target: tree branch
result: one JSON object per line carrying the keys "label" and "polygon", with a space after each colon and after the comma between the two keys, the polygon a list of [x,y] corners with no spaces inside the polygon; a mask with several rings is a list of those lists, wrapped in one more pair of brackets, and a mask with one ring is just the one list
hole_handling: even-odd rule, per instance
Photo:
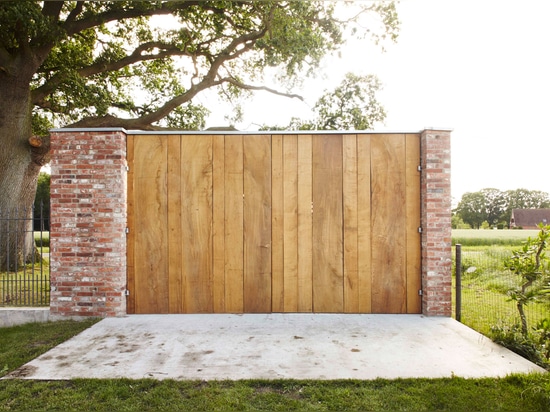
{"label": "tree branch", "polygon": [[304,102],[303,96],[296,94],[289,93],[283,92],[264,86],[259,86],[249,85],[241,82],[232,77],[228,77],[223,79],[222,78],[222,82],[232,84],[239,88],[247,90],[260,91],[265,91],[275,95],[291,98],[296,98]]}

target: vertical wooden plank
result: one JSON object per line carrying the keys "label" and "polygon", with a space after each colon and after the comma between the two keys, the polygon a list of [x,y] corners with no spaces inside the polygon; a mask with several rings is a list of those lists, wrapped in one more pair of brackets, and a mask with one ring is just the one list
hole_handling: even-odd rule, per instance
{"label": "vertical wooden plank", "polygon": [[185,246],[183,252],[182,267],[185,293],[184,308],[184,313],[208,313],[213,311],[212,240],[212,136],[204,135],[197,136],[187,135],[182,137],[181,156],[183,165],[181,172],[181,195],[185,202],[185,208],[182,219],[182,241]]}
{"label": "vertical wooden plank", "polygon": [[134,189],[134,182],[135,176],[134,171],[135,167],[134,154],[134,145],[135,135],[127,135],[127,162],[129,167],[129,171],[127,177],[127,223],[129,230],[127,237],[127,289],[130,293],[127,297],[127,314],[135,314],[135,267],[134,258],[135,260],[136,232],[134,214],[135,210]]}
{"label": "vertical wooden plank", "polygon": [[393,135],[371,135],[372,161],[372,259],[373,285],[372,304],[374,313],[406,313],[407,308],[406,303],[407,296],[406,289],[406,213],[405,205],[406,195],[405,162],[405,140],[404,135],[391,134]]}
{"label": "vertical wooden plank", "polygon": [[283,170],[283,135],[273,135],[271,142],[272,162],[271,160],[272,190],[272,312],[284,312],[284,245],[284,193]]}
{"label": "vertical wooden plank", "polygon": [[213,239],[213,309],[215,313],[225,313],[225,215],[225,192],[224,188],[225,184],[225,159],[224,155],[225,139],[224,135],[213,135],[213,177],[213,227],[212,231]]}
{"label": "vertical wooden plank", "polygon": [[358,313],[359,309],[360,295],[358,265],[358,181],[357,158],[357,136],[349,134],[343,136],[343,196],[344,262],[344,312],[349,313]]}
{"label": "vertical wooden plank", "polygon": [[312,135],[298,135],[298,179],[297,183],[298,189],[298,228],[297,235],[298,267],[297,275],[298,277],[298,293],[297,312],[312,312],[313,308],[313,289],[312,280],[313,272],[312,261],[313,257],[312,210]]}
{"label": "vertical wooden plank", "polygon": [[134,216],[136,237],[139,241],[139,248],[135,252],[135,287],[136,313],[169,313],[168,269],[167,201],[166,169],[167,151],[166,136],[144,135],[134,141],[134,177],[135,187],[140,189],[134,191]]}
{"label": "vertical wooden plank", "polygon": [[243,313],[243,305],[243,135],[225,135],[225,142],[225,255],[225,298],[226,312],[233,313]]}
{"label": "vertical wooden plank", "polygon": [[420,198],[421,194],[420,183],[420,173],[417,168],[420,164],[420,136],[417,134],[406,134],[406,216],[407,220],[406,227],[406,233],[407,252],[406,256],[407,300],[407,313],[415,314],[422,312],[421,303],[421,297],[418,292],[422,288],[421,283],[421,237],[418,231],[421,219],[421,206]]}
{"label": "vertical wooden plank", "polygon": [[370,135],[357,135],[357,155],[358,159],[357,170],[358,175],[357,186],[358,191],[357,196],[358,207],[357,216],[358,233],[357,238],[359,252],[358,257],[359,313],[372,313],[372,300],[371,300],[372,288],[371,253],[371,158]]}
{"label": "vertical wooden plank", "polygon": [[343,312],[343,233],[342,226],[343,222],[342,197],[342,135],[318,135],[313,140],[313,239],[315,239],[313,250],[313,311],[318,312]]}
{"label": "vertical wooden plank", "polygon": [[169,313],[183,313],[184,288],[182,276],[182,268],[183,248],[186,247],[182,238],[182,218],[181,183],[181,168],[182,164],[181,155],[181,142],[182,136],[176,135],[166,136],[168,145],[167,156],[167,187],[168,229],[168,267],[169,289]]}
{"label": "vertical wooden plank", "polygon": [[245,313],[271,313],[271,137],[266,135],[246,135],[243,140],[244,176],[244,286],[243,290],[244,308]]}
{"label": "vertical wooden plank", "polygon": [[297,312],[298,308],[298,274],[297,229],[298,225],[297,212],[297,197],[298,193],[297,176],[298,172],[297,151],[297,135],[285,135],[283,141],[283,164],[284,216],[284,252],[284,312]]}

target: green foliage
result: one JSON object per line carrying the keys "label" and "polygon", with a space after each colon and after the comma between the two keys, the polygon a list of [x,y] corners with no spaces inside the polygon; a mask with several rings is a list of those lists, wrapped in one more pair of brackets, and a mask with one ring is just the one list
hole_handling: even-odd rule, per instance
{"label": "green foliage", "polygon": [[[23,84],[28,83],[32,91],[33,115],[35,133],[44,134],[50,125],[62,126],[76,122],[82,126],[103,126],[107,122],[128,127],[143,128],[153,125],[188,129],[204,127],[205,107],[192,101],[198,93],[214,87],[229,101],[233,101],[247,91],[260,90],[274,91],[256,83],[262,82],[265,69],[275,67],[283,70],[278,80],[285,89],[293,87],[300,78],[306,75],[314,75],[323,57],[336,51],[344,42],[344,32],[354,32],[356,36],[372,35],[375,42],[396,40],[399,24],[394,3],[364,4],[348,20],[335,17],[335,3],[319,1],[254,1],[152,2],[118,1],[92,2],[44,2],[23,1],[0,3],[0,68],[14,76],[30,76],[20,80]],[[384,116],[383,109],[378,105],[368,105],[368,118]],[[365,114],[354,113],[355,129],[367,128]],[[368,28],[355,24],[360,15],[371,15]],[[372,83],[372,90],[380,84],[373,78],[363,79]],[[168,16],[161,23],[152,16]],[[17,64],[24,64],[25,70],[20,70]]]}
{"label": "green foliage", "polygon": [[461,216],[457,215],[459,214],[454,213],[451,217],[451,225],[452,229],[471,229],[471,227],[469,224],[465,223]]}
{"label": "green foliage", "polygon": [[307,120],[292,118],[288,126],[262,126],[261,130],[363,130],[372,129],[375,123],[384,121],[386,116],[385,111],[376,98],[376,94],[381,88],[381,83],[375,75],[359,76],[348,73],[340,85],[331,91],[325,90],[313,108],[314,116],[313,120]]}
{"label": "green foliage", "polygon": [[549,286],[550,282],[548,266],[548,260],[546,257],[545,252],[550,236],[550,225],[545,226],[540,223],[538,237],[534,239],[528,238],[521,249],[515,250],[510,258],[505,262],[505,266],[515,274],[519,276],[521,285],[520,287],[510,289],[508,293],[511,299],[516,302],[520,316],[523,336],[527,336],[528,330],[527,319],[524,310],[524,306],[532,302],[547,296],[550,291]]}
{"label": "green foliage", "polygon": [[463,195],[455,210],[455,214],[461,218],[468,224],[477,229],[486,221],[492,227],[498,226],[503,227],[509,225],[511,214],[513,209],[545,208],[550,207],[550,198],[548,193],[540,191],[532,191],[525,189],[510,190],[503,192],[497,189],[487,188],[478,192],[466,193]]}
{"label": "green foliage", "polygon": [[[550,341],[547,336],[535,330],[532,334],[524,334],[520,325],[514,325],[500,324],[492,327],[490,335],[491,339],[497,343],[509,349],[536,364],[550,370],[550,364],[548,356],[548,345]],[[548,318],[543,321],[548,321]]]}

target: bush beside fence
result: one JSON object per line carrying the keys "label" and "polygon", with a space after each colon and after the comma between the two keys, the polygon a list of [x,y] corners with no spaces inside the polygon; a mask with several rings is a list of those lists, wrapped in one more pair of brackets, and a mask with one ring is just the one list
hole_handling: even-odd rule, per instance
{"label": "bush beside fence", "polygon": [[[486,335],[490,334],[491,328],[503,325],[513,325],[521,323],[515,301],[510,300],[508,292],[512,287],[519,285],[520,279],[504,266],[504,261],[511,256],[513,250],[518,247],[506,246],[474,247],[462,246],[461,297],[460,321],[470,327]],[[526,309],[529,324],[535,326],[541,319],[550,318],[550,302],[546,300],[542,300],[529,304]],[[456,274],[456,248],[454,266]]]}

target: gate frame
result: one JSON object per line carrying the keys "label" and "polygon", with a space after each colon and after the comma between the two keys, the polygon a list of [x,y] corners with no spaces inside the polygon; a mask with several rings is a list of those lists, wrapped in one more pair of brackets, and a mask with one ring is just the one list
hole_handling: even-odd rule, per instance
{"label": "gate frame", "polygon": [[[242,132],[185,131],[163,132],[126,131],[122,128],[69,128],[51,130],[51,195],[50,254],[51,276],[50,318],[126,316],[127,248],[126,242],[127,224],[127,180],[126,135],[131,134],[206,134],[210,135],[247,134]],[[422,315],[451,317],[452,309],[451,297],[452,279],[450,160],[450,129],[426,129],[419,132],[382,132],[386,134],[416,133],[420,135],[421,207],[421,251]],[[307,134],[381,134],[374,131],[308,131]],[[250,134],[298,134],[294,132],[255,132]]]}

